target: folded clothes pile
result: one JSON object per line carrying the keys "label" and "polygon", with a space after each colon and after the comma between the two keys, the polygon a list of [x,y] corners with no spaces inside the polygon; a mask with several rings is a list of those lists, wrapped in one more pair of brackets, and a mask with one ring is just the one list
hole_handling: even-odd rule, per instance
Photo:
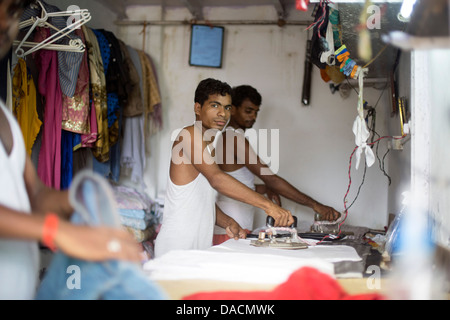
{"label": "folded clothes pile", "polygon": [[146,195],[131,187],[119,185],[121,186],[113,186],[114,195],[118,206],[121,223],[127,231],[129,231],[142,246],[149,259],[153,257],[153,241],[156,236],[156,229],[159,223],[159,218],[154,215],[155,202]]}

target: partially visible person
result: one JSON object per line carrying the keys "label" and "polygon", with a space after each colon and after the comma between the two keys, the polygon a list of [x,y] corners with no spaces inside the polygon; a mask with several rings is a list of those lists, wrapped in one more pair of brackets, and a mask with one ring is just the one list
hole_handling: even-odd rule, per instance
{"label": "partially visible person", "polygon": [[[135,240],[126,230],[103,227],[91,227],[72,224],[68,221],[73,211],[68,198],[68,192],[51,189],[45,186],[39,178],[30,158],[26,152],[22,133],[16,119],[0,100],[0,292],[0,299],[33,299],[38,285],[39,261],[38,241],[52,248],[56,248],[72,257],[92,261],[102,261],[112,259],[131,261],[139,263],[141,259],[140,251]],[[0,5],[0,59],[8,52],[18,33],[19,20],[24,8],[32,2],[24,0],[1,0]],[[111,243],[116,244],[113,249]]]}
{"label": "partially visible person", "polygon": [[[244,133],[254,125],[262,102],[262,97],[256,89],[248,85],[243,85],[232,88],[232,102],[231,117],[228,125],[221,136],[221,140],[216,147],[221,149],[219,167],[224,171],[250,188],[262,194],[266,194],[271,200],[281,206],[280,195],[285,197],[301,205],[309,207],[321,216],[322,220],[334,221],[339,217],[340,213],[331,207],[324,205],[300,191],[287,181],[276,174],[271,173],[270,169],[259,157],[254,151]],[[251,206],[231,198],[223,194],[218,194],[217,203],[219,208],[247,230],[252,230],[256,209]],[[215,226],[214,244],[219,244],[229,239],[223,228]],[[255,176],[259,177],[264,183],[255,185]],[[268,172],[272,174],[264,174]]]}
{"label": "partially visible person", "polygon": [[225,214],[215,203],[217,191],[234,199],[262,209],[275,219],[277,226],[284,226],[292,224],[294,220],[290,212],[280,207],[262,195],[254,191],[221,170],[215,161],[214,141],[216,136],[225,126],[230,116],[231,104],[231,88],[228,84],[215,79],[208,78],[201,81],[196,88],[194,101],[195,123],[182,129],[173,143],[162,225],[155,242],[155,256],[158,257],[173,250],[204,249],[212,247],[214,224],[223,228],[230,238],[245,238],[246,234],[236,221]]}

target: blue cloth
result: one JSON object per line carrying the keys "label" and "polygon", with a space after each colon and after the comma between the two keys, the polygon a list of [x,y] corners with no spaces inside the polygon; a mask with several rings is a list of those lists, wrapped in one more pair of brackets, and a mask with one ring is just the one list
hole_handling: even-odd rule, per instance
{"label": "blue cloth", "polygon": [[148,211],[141,209],[119,209],[119,213],[121,216],[138,219],[143,219],[151,216],[150,215],[148,212]]}
{"label": "blue cloth", "polygon": [[64,130],[62,130],[61,141],[61,187],[60,185],[61,190],[65,190],[69,188],[73,177],[73,150],[74,146],[75,146],[81,142],[81,136],[80,134]]}
{"label": "blue cloth", "polygon": [[[147,277],[139,265],[128,261],[110,260],[102,262],[91,262],[70,257],[61,252],[56,252],[51,262],[36,294],[36,299],[41,300],[155,300],[166,299],[164,292]],[[83,170],[76,175],[69,190],[69,199],[75,210],[71,221],[78,224],[85,223],[96,226],[105,225],[112,227],[120,227],[120,221],[112,190],[107,181],[100,176],[88,170]]]}
{"label": "blue cloth", "polygon": [[[94,171],[106,178],[112,179],[113,181],[118,182],[120,177],[120,147],[119,143],[114,143],[110,149],[110,160],[105,162],[100,162],[94,159],[93,165]],[[107,38],[101,30],[96,29],[92,29],[97,39],[99,46],[103,64],[105,77],[106,78],[107,76],[111,59],[111,46]],[[107,94],[107,112],[108,128],[111,128],[114,123],[119,120],[121,110],[119,104],[119,98],[117,93],[108,91]],[[121,122],[119,121],[119,132],[120,132]]]}
{"label": "blue cloth", "polygon": [[166,299],[160,288],[148,279],[138,265],[126,262],[113,260],[100,263],[89,262],[69,257],[62,253],[58,252],[55,255],[40,286],[36,296],[36,300],[157,300]]}

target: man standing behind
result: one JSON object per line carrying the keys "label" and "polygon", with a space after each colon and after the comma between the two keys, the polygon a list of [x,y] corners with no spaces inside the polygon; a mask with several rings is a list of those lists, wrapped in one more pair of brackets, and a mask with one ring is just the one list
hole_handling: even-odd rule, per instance
{"label": "man standing behind", "polygon": [[230,238],[245,238],[245,232],[234,220],[225,214],[215,205],[217,191],[235,199],[260,208],[275,219],[277,226],[291,225],[294,221],[290,212],[280,207],[265,197],[249,188],[221,170],[215,161],[214,156],[215,151],[213,144],[216,134],[224,128],[229,120],[231,107],[231,87],[227,84],[218,80],[209,78],[201,81],[195,91],[194,106],[196,121],[193,125],[183,128],[179,133],[173,143],[162,225],[155,242],[155,256],[158,257],[172,250],[205,249],[212,245],[215,224],[223,228]]}
{"label": "man standing behind", "polygon": [[[223,140],[218,144],[217,149],[222,148],[219,164],[221,169],[250,188],[262,194],[266,194],[272,200],[281,205],[279,194],[299,204],[309,207],[321,216],[322,220],[334,221],[341,215],[334,209],[320,203],[301,192],[284,179],[275,174],[264,174],[270,171],[269,167],[257,156],[244,135],[244,131],[252,127],[256,120],[262,100],[261,96],[256,89],[248,85],[243,85],[232,88],[232,106],[230,122],[222,136]],[[217,200],[218,207],[237,222],[243,229],[252,230],[255,211],[254,207],[230,198],[220,193]],[[214,244],[218,244],[229,239],[222,228],[215,226]],[[255,174],[265,183],[262,185],[254,185]]]}

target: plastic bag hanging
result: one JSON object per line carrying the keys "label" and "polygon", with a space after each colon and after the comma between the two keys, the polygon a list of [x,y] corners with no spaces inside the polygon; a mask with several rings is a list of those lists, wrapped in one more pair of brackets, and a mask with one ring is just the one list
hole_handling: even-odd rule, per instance
{"label": "plastic bag hanging", "polygon": [[359,74],[357,75],[358,79],[359,87],[358,106],[357,108],[358,114],[354,122],[352,130],[355,135],[355,143],[358,147],[355,154],[356,158],[356,163],[355,168],[358,169],[362,152],[365,151],[366,164],[369,167],[373,165],[375,161],[375,157],[373,152],[371,148],[367,145],[367,140],[370,136],[370,133],[367,127],[364,117],[363,107],[364,103],[363,98],[363,79],[365,74],[369,70],[365,68],[358,69]]}

